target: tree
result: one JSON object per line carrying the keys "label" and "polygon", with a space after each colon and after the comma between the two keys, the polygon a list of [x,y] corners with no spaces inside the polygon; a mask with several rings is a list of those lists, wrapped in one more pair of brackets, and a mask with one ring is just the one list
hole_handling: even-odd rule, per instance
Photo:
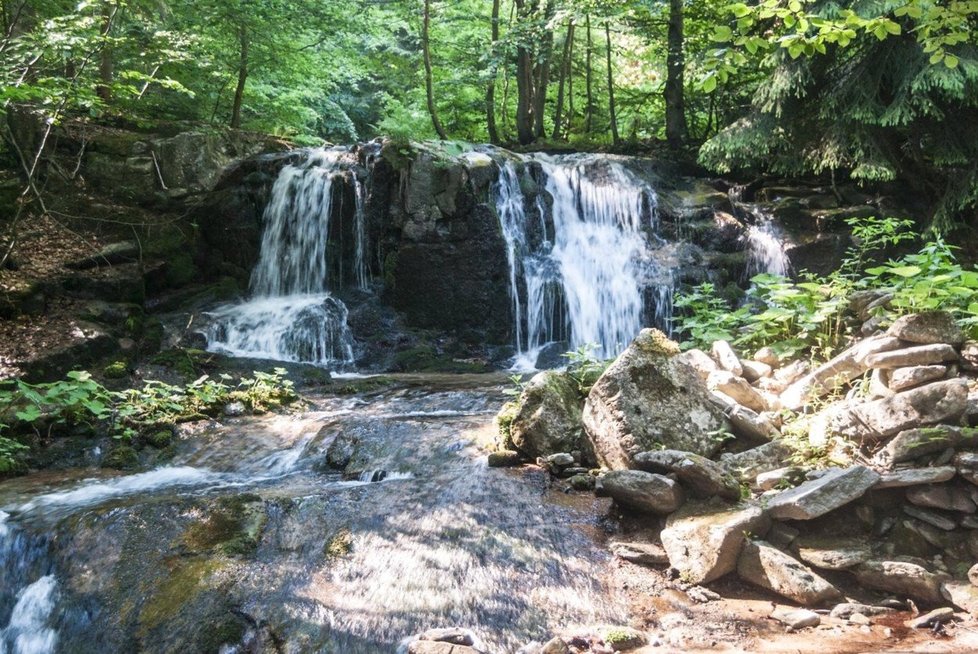
{"label": "tree", "polygon": [[430,52],[429,25],[430,25],[430,0],[424,0],[422,36],[421,40],[425,73],[425,84],[427,103],[427,108],[434,128],[439,137],[444,140],[448,139],[444,128],[439,120],[434,98],[432,67]]}
{"label": "tree", "polygon": [[664,90],[666,133],[667,142],[672,149],[680,148],[688,132],[685,109],[685,86],[684,81],[685,71],[684,0],[670,0],[669,5],[668,30],[668,49],[666,65],[667,77]]}

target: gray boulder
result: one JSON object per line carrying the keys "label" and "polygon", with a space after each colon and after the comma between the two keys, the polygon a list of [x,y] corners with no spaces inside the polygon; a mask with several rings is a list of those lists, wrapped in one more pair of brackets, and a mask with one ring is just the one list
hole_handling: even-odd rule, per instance
{"label": "gray boulder", "polygon": [[871,548],[869,542],[863,538],[824,536],[818,537],[808,536],[799,540],[797,544],[799,558],[809,564],[820,569],[839,570],[851,568],[870,559],[871,555]]}
{"label": "gray boulder", "polygon": [[719,451],[720,443],[714,436],[715,432],[728,428],[721,409],[710,396],[696,372],[679,357],[679,347],[658,330],[645,329],[611,365],[593,386],[584,407],[583,422],[598,462],[611,469],[631,468],[632,458],[639,452],[665,448],[687,451],[709,457]]}
{"label": "gray boulder", "polygon": [[734,570],[745,540],[745,534],[750,533],[762,537],[770,526],[770,521],[762,508],[752,504],[730,505],[715,501],[697,503],[690,503],[669,517],[666,526],[661,533],[662,544],[668,555],[671,567],[679,571],[681,578],[688,583],[699,584],[715,580]]}
{"label": "gray boulder", "polygon": [[509,425],[510,445],[530,459],[581,449],[581,409],[577,384],[567,373],[549,371],[536,374],[525,387],[518,401],[518,408]]}
{"label": "gray boulder", "polygon": [[667,514],[673,512],[683,504],[685,497],[681,486],[673,480],[661,475],[635,470],[615,470],[603,475],[598,481],[600,492],[620,503],[635,509],[661,514]]}
{"label": "gray boulder", "polygon": [[896,594],[932,604],[936,604],[942,601],[941,585],[949,579],[948,575],[930,572],[921,561],[908,558],[901,558],[894,560],[872,560],[861,564],[853,569],[857,581],[866,587]]}
{"label": "gray boulder", "polygon": [[948,448],[953,447],[961,440],[962,433],[960,428],[948,425],[934,425],[936,426],[911,429],[900,432],[877,454],[877,460],[881,465],[889,466],[944,451]]}
{"label": "gray boulder", "polygon": [[775,440],[763,445],[738,453],[726,453],[721,455],[719,463],[729,473],[741,482],[746,483],[753,483],[759,474],[782,468],[794,452],[790,446],[779,440]]}
{"label": "gray boulder", "polygon": [[776,495],[768,504],[770,515],[776,519],[808,520],[822,516],[859,498],[879,480],[879,475],[871,469],[859,465],[848,468],[838,468],[830,470],[822,476]]}
{"label": "gray boulder", "polygon": [[674,473],[684,487],[695,497],[705,499],[716,496],[731,500],[737,500],[740,496],[740,487],[738,481],[719,464],[709,459],[692,453],[673,450],[641,452],[634,457],[634,466],[639,470],[654,473],[666,474]]}
{"label": "gray boulder", "polygon": [[913,468],[883,473],[873,490],[905,487],[944,482],[953,478],[956,471],[953,466],[942,466],[938,467]]}
{"label": "gray boulder", "polygon": [[888,330],[888,334],[908,342],[924,344],[931,344],[948,343],[954,345],[961,345],[965,339],[964,334],[951,315],[943,311],[932,311],[903,316],[897,319]]}
{"label": "gray boulder", "polygon": [[947,375],[947,368],[943,365],[928,365],[893,369],[889,374],[887,385],[890,390],[897,392],[920,386],[924,384],[942,379]]}
{"label": "gray boulder", "polygon": [[748,542],[744,546],[738,560],[737,571],[739,576],[750,583],[774,592],[804,606],[819,606],[841,598],[841,594],[838,589],[791,556],[762,541]]}
{"label": "gray boulder", "polygon": [[937,365],[958,359],[957,352],[949,345],[940,342],[939,344],[923,345],[902,349],[877,353],[867,357],[866,362],[870,368],[891,369],[916,366],[926,366]]}

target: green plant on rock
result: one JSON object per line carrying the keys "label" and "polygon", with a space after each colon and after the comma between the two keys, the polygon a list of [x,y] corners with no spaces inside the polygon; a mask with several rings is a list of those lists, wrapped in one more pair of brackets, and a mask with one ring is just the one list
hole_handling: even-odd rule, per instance
{"label": "green plant on rock", "polygon": [[37,426],[47,422],[48,427],[63,426],[71,427],[80,424],[91,424],[108,416],[112,394],[92,378],[91,374],[85,371],[73,371],[66,374],[66,379],[48,383],[30,384],[20,379],[0,384],[0,415],[11,416],[20,422]]}
{"label": "green plant on rock", "polygon": [[685,336],[681,344],[685,349],[694,348],[708,349],[716,340],[733,341],[736,337],[738,332],[744,325],[750,310],[745,307],[735,310],[724,300],[720,296],[714,284],[706,282],[685,292],[676,294],[673,305],[677,311],[675,325],[677,332]]}
{"label": "green plant on rock", "polygon": [[567,373],[575,382],[581,397],[586,397],[595,383],[610,365],[610,361],[600,359],[596,354],[599,346],[593,343],[589,343],[579,347],[575,350],[567,352],[562,355],[568,362]]}
{"label": "green plant on rock", "polygon": [[[20,457],[30,449],[27,446],[15,440],[0,435],[0,474],[18,471],[21,466]],[[0,425],[0,434],[6,426],[7,425]]]}

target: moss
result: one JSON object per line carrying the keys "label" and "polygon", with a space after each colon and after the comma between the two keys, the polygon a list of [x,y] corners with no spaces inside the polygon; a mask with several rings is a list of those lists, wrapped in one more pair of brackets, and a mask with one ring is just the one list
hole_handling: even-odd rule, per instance
{"label": "moss", "polygon": [[432,345],[422,345],[403,350],[395,354],[393,364],[393,370],[405,372],[434,372],[457,373],[480,373],[489,371],[490,367],[484,363],[476,361],[456,359],[448,355],[438,353]]}
{"label": "moss", "polygon": [[393,291],[395,288],[397,261],[398,263],[398,254],[396,250],[388,253],[384,259],[383,269],[385,285],[388,291]]}
{"label": "moss", "polygon": [[495,419],[503,447],[507,449],[515,449],[513,445],[511,432],[512,424],[519,412],[520,408],[520,404],[518,400],[514,400],[504,404],[497,415]]}
{"label": "moss", "polygon": [[168,287],[173,288],[178,288],[186,285],[196,278],[198,270],[189,251],[181,251],[172,253],[168,256],[167,265],[165,272],[165,280]]}
{"label": "moss", "polygon": [[109,468],[121,470],[131,470],[139,467],[139,461],[137,452],[133,447],[119,444],[115,446],[107,455],[103,461],[103,466]]}
{"label": "moss", "polygon": [[353,538],[352,533],[346,528],[342,529],[329,540],[324,547],[324,556],[329,560],[333,560],[341,558],[352,552],[353,546]]}
{"label": "moss", "polygon": [[203,350],[188,348],[174,348],[159,353],[150,360],[154,364],[169,368],[187,378],[196,378],[199,374],[202,365],[211,355]]}
{"label": "moss", "polygon": [[334,387],[332,390],[335,394],[342,395],[354,395],[378,391],[386,389],[395,384],[395,380],[389,377],[372,377],[364,379],[350,382]]}
{"label": "moss", "polygon": [[138,618],[141,633],[145,635],[151,630],[170,622],[177,613],[193,601],[194,597],[207,588],[211,577],[225,566],[226,562],[219,559],[207,558],[181,559],[162,582],[153,586],[151,593],[141,609]]}
{"label": "moss", "polygon": [[160,429],[144,436],[144,439],[147,444],[157,449],[165,449],[171,445],[173,435],[171,430],[167,429]]}
{"label": "moss", "polygon": [[677,355],[681,352],[679,345],[670,339],[664,333],[657,329],[646,329],[641,332],[634,342],[635,346],[644,352],[657,356],[670,357]]}
{"label": "moss", "polygon": [[194,552],[214,550],[229,556],[248,556],[256,550],[267,521],[267,517],[263,501],[258,495],[244,494],[236,496],[221,498],[205,519],[191,525],[185,533],[183,539],[184,544]]}
{"label": "moss", "polygon": [[246,635],[246,628],[242,621],[232,616],[214,625],[209,625],[198,645],[199,651],[205,654],[216,654],[220,652],[222,646],[240,643]]}
{"label": "moss", "polygon": [[106,366],[102,371],[104,376],[109,379],[120,379],[126,377],[128,374],[128,366],[126,362],[122,361],[116,361]]}

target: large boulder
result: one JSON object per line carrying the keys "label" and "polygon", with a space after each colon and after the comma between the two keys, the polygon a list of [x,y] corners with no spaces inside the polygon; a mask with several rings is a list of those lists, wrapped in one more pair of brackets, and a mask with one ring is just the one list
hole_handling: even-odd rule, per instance
{"label": "large boulder", "polygon": [[922,344],[935,344],[948,343],[954,345],[961,345],[965,339],[964,334],[955,321],[952,315],[943,311],[932,311],[903,316],[897,319],[890,327],[887,333],[904,341]]}
{"label": "large boulder", "polygon": [[664,448],[685,451],[709,457],[719,451],[721,443],[714,435],[728,426],[721,409],[711,397],[697,373],[684,361],[678,357],[679,347],[658,330],[645,329],[613,363],[594,385],[585,403],[583,418],[585,429],[599,463],[613,469],[631,467],[633,457],[640,452]]}
{"label": "large boulder", "polygon": [[911,597],[928,604],[937,604],[943,601],[941,590],[942,583],[949,580],[949,575],[930,572],[921,561],[908,558],[901,558],[892,560],[874,560],[863,563],[853,569],[857,581],[866,587]]}
{"label": "large boulder", "polygon": [[665,528],[661,533],[662,544],[668,555],[671,567],[675,568],[687,583],[705,583],[719,578],[735,569],[747,534],[764,536],[770,526],[770,521],[761,507],[749,504],[731,505],[715,501],[696,503],[690,503],[669,517]]}
{"label": "large boulder", "polygon": [[577,450],[581,448],[581,409],[577,384],[567,373],[549,371],[536,374],[525,387],[518,401],[516,412],[509,424],[509,445],[531,459],[548,456],[552,454]]}
{"label": "large boulder", "polygon": [[776,593],[804,606],[819,606],[841,598],[841,592],[831,584],[791,556],[762,541],[749,542],[745,544],[737,565],[738,575],[746,581]]}

